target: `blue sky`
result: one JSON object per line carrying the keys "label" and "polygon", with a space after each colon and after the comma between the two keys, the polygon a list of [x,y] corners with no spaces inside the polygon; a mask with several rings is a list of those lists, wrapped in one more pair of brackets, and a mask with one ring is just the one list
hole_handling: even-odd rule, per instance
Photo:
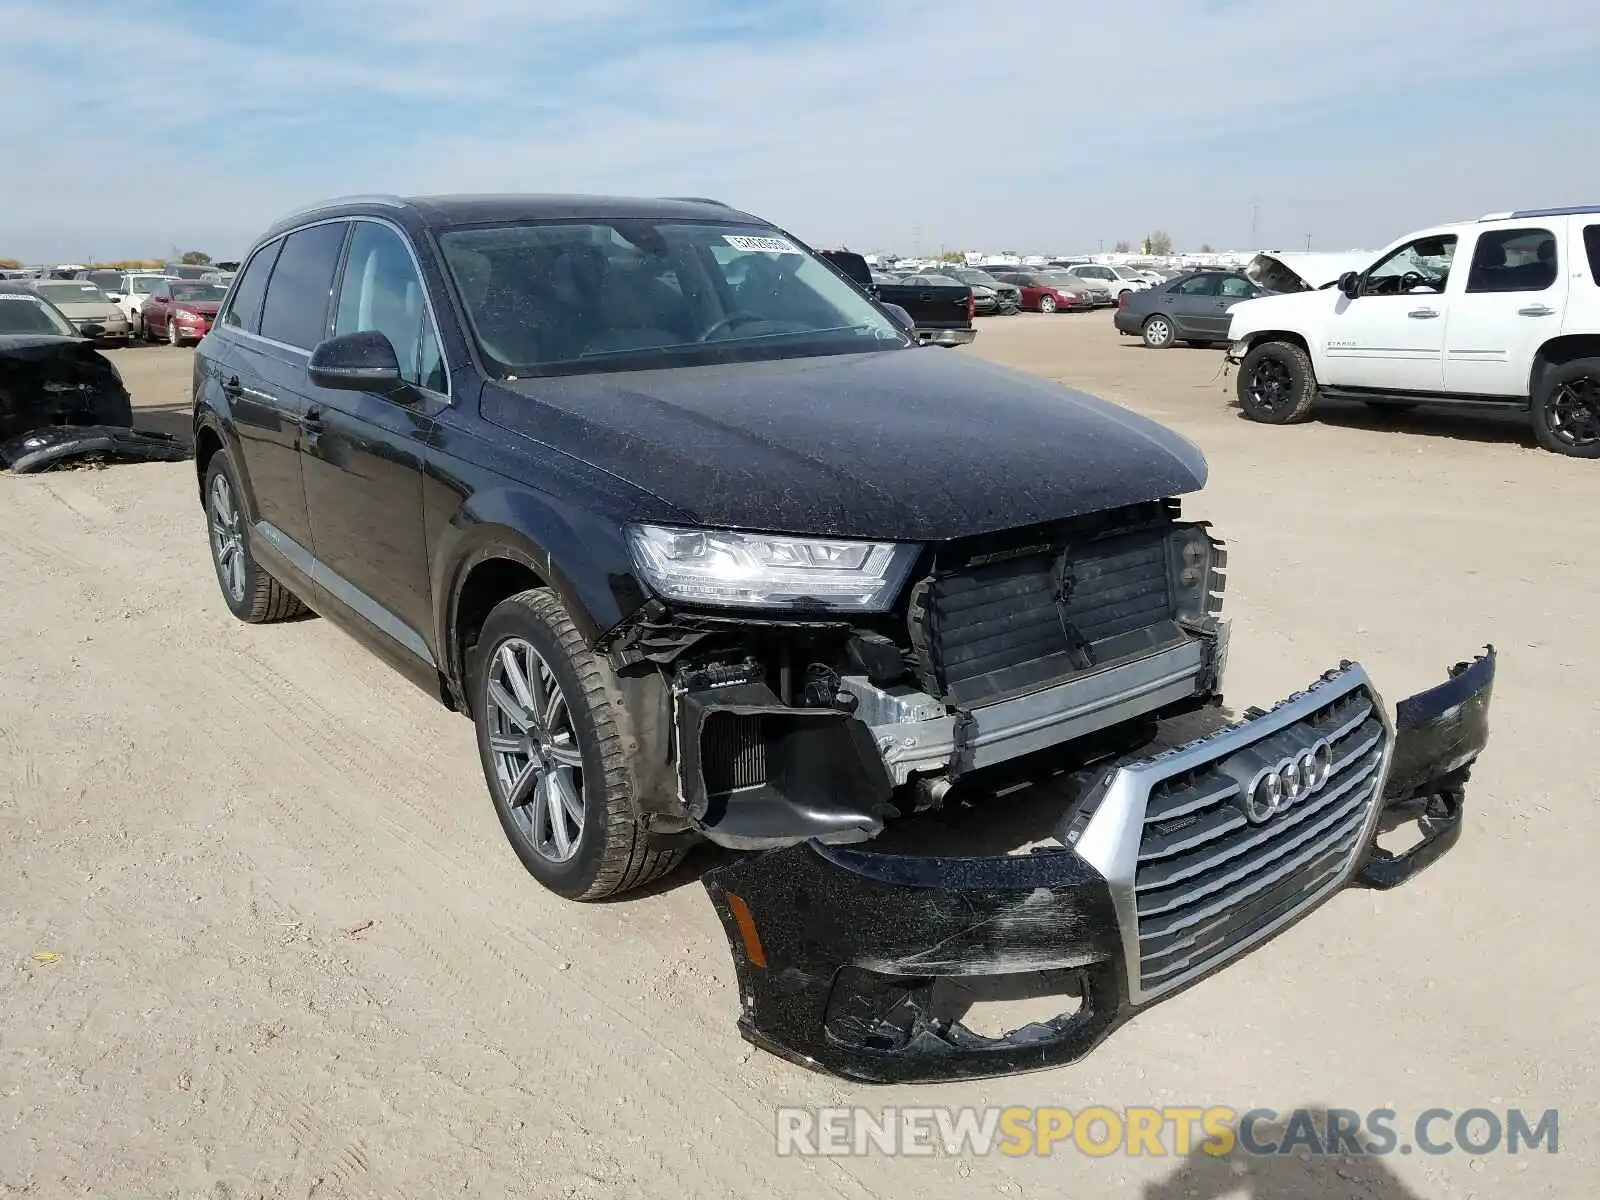
{"label": "blue sky", "polygon": [[314,199],[350,192],[512,190],[714,195],[771,218],[812,242],[867,248],[1089,250],[1163,227],[1184,247],[1244,248],[1256,202],[1263,246],[1376,247],[1418,226],[1504,208],[1600,201],[1600,162],[1593,154],[1600,16],[1588,0],[1462,1],[1152,0],[1110,6],[1042,0],[956,5],[896,0],[252,0],[187,4],[161,0],[0,0],[0,219],[0,255],[59,260],[162,254],[177,245],[232,258],[275,216]]}

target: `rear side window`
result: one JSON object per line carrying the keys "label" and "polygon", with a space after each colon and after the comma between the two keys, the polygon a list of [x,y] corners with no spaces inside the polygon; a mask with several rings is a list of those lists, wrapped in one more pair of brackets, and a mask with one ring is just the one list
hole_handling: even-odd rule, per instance
{"label": "rear side window", "polygon": [[1584,243],[1592,281],[1600,285],[1600,225],[1591,225],[1584,228]]}
{"label": "rear side window", "polygon": [[261,311],[269,277],[283,244],[280,239],[260,248],[251,259],[238,280],[227,309],[222,318],[222,324],[254,333],[259,329]]}
{"label": "rear side window", "polygon": [[1557,277],[1557,242],[1553,233],[1545,228],[1496,230],[1483,233],[1478,240],[1468,278],[1466,292],[1485,293],[1542,291],[1553,285]]}
{"label": "rear side window", "polygon": [[341,249],[348,226],[344,221],[302,228],[286,237],[270,279],[262,309],[260,333],[263,337],[305,350],[311,349],[326,336],[329,299]]}
{"label": "rear side window", "polygon": [[1174,290],[1183,295],[1198,296],[1211,296],[1217,293],[1217,275],[1200,275],[1184,281],[1178,285]]}

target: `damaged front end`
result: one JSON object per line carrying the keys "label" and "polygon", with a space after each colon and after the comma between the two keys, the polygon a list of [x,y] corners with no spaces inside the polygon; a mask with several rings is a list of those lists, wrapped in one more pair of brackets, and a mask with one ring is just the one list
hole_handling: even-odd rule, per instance
{"label": "damaged front end", "polygon": [[[915,857],[808,842],[752,856],[709,872],[704,880],[732,946],[741,996],[740,1032],[754,1044],[808,1066],[865,1082],[926,1081],[1007,1074],[1061,1065],[1083,1057],[1120,1024],[1266,941],[1347,886],[1393,887],[1433,861],[1459,837],[1466,781],[1486,741],[1496,656],[1492,649],[1452,670],[1446,683],[1401,702],[1392,720],[1361,666],[1345,663],[1302,692],[1186,745],[1101,768],[1060,819],[1054,845],[1025,854],[983,857]],[[1046,983],[1073,1011],[993,1038],[965,1026],[950,985],[969,991],[1024,980]],[[1400,854],[1377,848],[1378,836],[1407,819],[1418,822],[1421,840]]]}

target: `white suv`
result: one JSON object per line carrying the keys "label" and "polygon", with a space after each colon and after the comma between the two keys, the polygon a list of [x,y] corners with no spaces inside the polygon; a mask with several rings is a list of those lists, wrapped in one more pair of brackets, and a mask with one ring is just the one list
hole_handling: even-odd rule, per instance
{"label": "white suv", "polygon": [[1124,294],[1148,289],[1151,285],[1139,272],[1127,267],[1096,264],[1069,267],[1071,273],[1093,284],[1105,287],[1112,296],[1120,298]]}
{"label": "white suv", "polygon": [[1514,408],[1529,412],[1539,444],[1550,450],[1577,457],[1600,458],[1600,205],[1492,214],[1476,222],[1449,225],[1411,234],[1383,251],[1365,271],[1348,273],[1326,288],[1248,300],[1231,309],[1229,361],[1239,364],[1236,392],[1246,417],[1279,425],[1307,420],[1318,397],[1393,406],[1448,405],[1461,409]]}

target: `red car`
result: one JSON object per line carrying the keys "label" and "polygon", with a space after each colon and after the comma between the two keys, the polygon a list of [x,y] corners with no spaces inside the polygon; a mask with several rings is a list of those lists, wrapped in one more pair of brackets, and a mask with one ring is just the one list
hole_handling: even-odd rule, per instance
{"label": "red car", "polygon": [[1022,307],[1027,310],[1049,313],[1057,311],[1085,311],[1093,307],[1082,281],[1068,278],[1066,272],[1045,270],[996,273],[996,278],[1019,287],[1022,297]]}
{"label": "red car", "polygon": [[173,346],[198,342],[208,332],[226,294],[226,287],[213,283],[169,278],[158,283],[141,307],[142,327],[146,339],[163,338]]}

